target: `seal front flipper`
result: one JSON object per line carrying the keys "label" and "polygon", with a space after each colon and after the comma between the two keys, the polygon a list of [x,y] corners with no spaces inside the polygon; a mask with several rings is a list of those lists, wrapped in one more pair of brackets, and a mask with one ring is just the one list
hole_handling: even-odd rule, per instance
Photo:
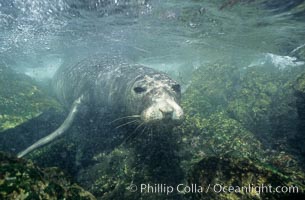
{"label": "seal front flipper", "polygon": [[72,124],[75,118],[75,117],[79,110],[79,108],[84,98],[84,94],[74,101],[72,105],[69,113],[67,117],[64,122],[60,125],[60,127],[55,130],[55,131],[39,140],[29,147],[23,151],[19,153],[18,153],[17,157],[20,158],[31,152],[36,149],[40,147],[49,143],[64,133]]}

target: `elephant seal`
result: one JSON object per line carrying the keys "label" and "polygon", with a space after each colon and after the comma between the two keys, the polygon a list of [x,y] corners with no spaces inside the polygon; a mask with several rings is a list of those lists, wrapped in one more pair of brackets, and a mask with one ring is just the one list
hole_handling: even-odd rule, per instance
{"label": "elephant seal", "polygon": [[64,133],[72,124],[75,118],[80,112],[82,106],[86,106],[90,112],[99,112],[105,108],[110,109],[117,120],[124,119],[132,120],[125,124],[139,123],[138,127],[142,125],[152,125],[156,126],[161,125],[169,126],[181,122],[184,116],[183,111],[179,104],[181,97],[181,92],[180,85],[166,74],[148,67],[137,64],[133,64],[119,57],[100,56],[83,60],[75,65],[71,65],[66,67],[60,67],[55,74],[52,83],[55,93],[60,102],[69,110],[69,114],[62,124],[53,132],[47,136],[41,139],[23,151],[18,154],[18,157],[22,157],[34,150],[52,141],[56,138]]}

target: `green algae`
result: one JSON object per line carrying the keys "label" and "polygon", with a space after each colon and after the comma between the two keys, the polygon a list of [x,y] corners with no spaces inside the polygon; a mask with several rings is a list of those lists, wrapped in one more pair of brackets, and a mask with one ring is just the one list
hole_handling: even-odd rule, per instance
{"label": "green algae", "polygon": [[52,168],[42,169],[34,165],[31,161],[27,161],[23,159],[19,159],[13,156],[0,152],[0,198],[9,200],[22,199],[28,200],[43,199],[69,199],[73,200],[77,199],[82,200],[94,200],[95,198],[92,194],[86,191],[77,185],[70,182],[66,177],[63,172],[56,168]]}
{"label": "green algae", "polygon": [[109,153],[102,153],[96,154],[94,158],[93,158],[96,162],[96,164],[86,169],[81,171],[80,181],[86,183],[86,187],[90,188],[93,194],[101,199],[135,199],[134,195],[126,189],[132,182],[135,171],[134,167],[132,165],[134,157],[132,153],[127,149],[122,146],[115,149]]}
{"label": "green algae", "polygon": [[36,83],[29,77],[23,74],[20,74],[5,66],[0,66],[0,132],[8,129],[13,128],[31,119],[36,117],[46,110],[51,108],[60,109],[60,105],[51,97],[47,93],[44,88],[43,88]]}
{"label": "green algae", "polygon": [[305,73],[304,73],[300,75],[299,75],[297,79],[294,84],[294,87],[295,91],[302,93],[305,93]]}
{"label": "green algae", "polygon": [[[267,128],[272,128],[272,124],[275,123],[274,117],[282,116],[286,116],[286,119],[277,124],[284,123],[289,126],[296,116],[296,108],[292,106],[294,102],[292,86],[290,81],[294,77],[296,73],[292,73],[274,68],[270,69],[262,67],[251,67],[243,69],[233,66],[215,64],[213,65],[203,66],[196,71],[193,76],[192,83],[184,95],[183,106],[187,113],[191,114],[196,113],[203,117],[207,117],[214,113],[221,112],[225,112],[232,118],[242,123],[248,129],[254,132],[258,132],[258,127]],[[289,115],[288,113],[294,113],[294,115]]]}
{"label": "green algae", "polygon": [[[304,191],[304,185],[303,181],[305,177],[298,156],[289,153],[288,141],[282,139],[290,135],[296,134],[297,110],[295,106],[295,99],[292,84],[300,69],[294,69],[295,71],[284,71],[274,68],[253,67],[241,69],[234,66],[215,64],[201,67],[194,72],[193,78],[190,86],[184,94],[182,104],[185,111],[185,120],[181,126],[175,128],[175,132],[181,135],[181,147],[184,157],[182,164],[184,170],[188,172],[189,183],[198,183],[209,179],[218,180],[223,184],[246,183],[269,184],[276,180],[285,185],[296,184]],[[212,194],[187,195],[192,199],[236,199],[240,198],[253,199],[263,199],[255,194],[222,194],[218,195]],[[236,177],[239,171],[241,172],[249,167],[253,172],[248,172],[246,181]],[[229,174],[233,169],[226,171],[228,163],[221,161],[226,160],[231,163],[233,168],[238,168],[234,176]],[[195,167],[207,163],[203,169],[193,171]],[[212,159],[217,159],[220,164],[213,167]],[[212,169],[217,169],[216,173],[208,171]],[[246,162],[247,167],[238,162]],[[282,141],[286,146],[278,145]],[[207,174],[201,175],[207,169]],[[275,148],[269,150],[274,144]],[[201,185],[206,187],[206,183]]]}
{"label": "green algae", "polygon": [[255,158],[260,155],[263,151],[260,151],[262,145],[254,136],[251,132],[246,129],[237,121],[228,117],[225,113],[220,112],[212,115],[208,118],[201,118],[198,116],[186,116],[185,122],[179,127],[177,131],[181,131],[182,139],[182,143],[186,151],[190,151],[191,157],[193,161],[188,160],[189,164],[198,161],[204,157],[211,156],[216,156],[221,157],[232,156],[250,158]]}
{"label": "green algae", "polygon": [[[232,157],[218,158],[220,157],[207,157],[194,165],[190,171],[188,182],[190,184],[196,184],[206,189],[204,193],[195,193],[186,195],[193,199],[223,199],[227,200],[242,199],[292,199],[296,198],[301,199],[305,197],[304,191],[305,187],[304,183],[295,181],[291,177],[281,173],[267,166],[249,159]],[[276,187],[294,188],[296,190],[285,193],[275,192]],[[231,192],[225,191],[219,191],[220,185],[233,188],[236,190]],[[272,190],[269,189],[271,185]]]}

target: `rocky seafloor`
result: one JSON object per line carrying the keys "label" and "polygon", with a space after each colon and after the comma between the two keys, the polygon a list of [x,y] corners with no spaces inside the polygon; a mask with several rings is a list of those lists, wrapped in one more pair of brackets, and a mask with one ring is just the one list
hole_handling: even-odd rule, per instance
{"label": "rocky seafloor", "polygon": [[77,200],[75,199],[84,200],[95,200],[96,198],[89,192],[85,190],[78,185],[71,182],[63,172],[57,168],[41,168],[34,165],[31,161],[23,159],[19,159],[14,156],[0,152],[0,199],[6,200],[7,199],[15,200],[20,199],[34,200],[45,199],[64,199]]}
{"label": "rocky seafloor", "polygon": [[[302,67],[287,69],[268,68],[260,66],[242,69],[222,64],[201,66],[195,71],[190,85],[183,95],[182,105],[186,116],[184,121],[180,126],[167,130],[157,130],[139,135],[127,143],[121,143],[120,131],[105,127],[101,135],[101,127],[93,127],[79,122],[62,138],[28,155],[26,159],[31,159],[34,163],[1,153],[0,182],[0,194],[3,199],[81,199],[245,199],[304,199],[305,183],[304,164],[305,156],[304,149],[305,73]],[[19,75],[7,68],[3,68],[7,72],[6,76],[0,76],[0,82],[9,87],[0,90],[0,98],[5,99],[0,106],[2,112],[0,120],[1,150],[14,154],[57,127],[64,118],[65,113],[61,111],[58,103],[45,90],[28,77]],[[298,193],[272,193],[255,191],[247,192],[186,192],[182,193],[174,192],[168,195],[162,193],[132,192],[128,189],[131,184],[139,186],[141,183],[175,185],[180,184],[202,186],[202,188],[218,184],[230,186],[266,185],[291,187],[296,185]],[[67,180],[65,176],[71,176],[72,183]],[[63,170],[66,175],[56,168],[49,168],[55,166]],[[85,190],[71,183],[80,184]],[[22,107],[17,106],[22,100]],[[27,137],[22,136],[26,131]],[[32,88],[36,88],[33,95]],[[15,79],[6,78],[10,76]],[[36,91],[39,95],[35,96]]]}

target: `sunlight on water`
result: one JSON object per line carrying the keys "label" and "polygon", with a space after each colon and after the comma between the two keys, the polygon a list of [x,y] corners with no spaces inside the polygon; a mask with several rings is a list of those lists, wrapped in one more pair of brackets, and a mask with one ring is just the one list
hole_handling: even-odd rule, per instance
{"label": "sunlight on water", "polygon": [[290,11],[277,13],[272,9],[267,9],[263,4],[255,3],[246,3],[220,9],[224,1],[182,1],[176,0],[156,1],[90,1],[86,3],[82,1],[47,0],[39,1],[15,0],[11,2],[4,1],[0,2],[1,52],[2,62],[11,63],[13,68],[23,68],[24,62],[29,67],[44,67],[42,59],[50,54],[56,54],[61,60],[80,59],[93,54],[111,51],[120,51],[137,61],[152,66],[160,66],[165,65],[174,67],[188,64],[190,70],[200,63],[212,63],[218,60],[222,60],[228,63],[238,63],[242,65],[246,65],[254,61],[258,54],[271,53],[285,56],[290,51],[305,43],[302,37],[305,28],[304,23],[296,20],[289,15]]}

